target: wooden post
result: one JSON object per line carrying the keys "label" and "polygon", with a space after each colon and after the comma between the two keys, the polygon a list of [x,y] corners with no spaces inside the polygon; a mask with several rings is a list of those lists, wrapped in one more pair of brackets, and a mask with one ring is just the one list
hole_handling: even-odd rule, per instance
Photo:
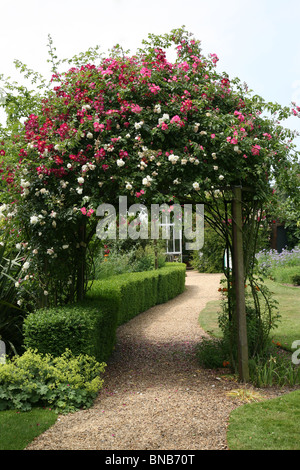
{"label": "wooden post", "polygon": [[241,382],[247,382],[249,378],[248,351],[246,316],[245,295],[244,261],[243,246],[243,232],[242,209],[242,188],[237,186],[233,188],[233,203],[232,207],[233,213],[233,266],[234,282],[236,301],[236,317],[238,341],[238,355],[239,375]]}

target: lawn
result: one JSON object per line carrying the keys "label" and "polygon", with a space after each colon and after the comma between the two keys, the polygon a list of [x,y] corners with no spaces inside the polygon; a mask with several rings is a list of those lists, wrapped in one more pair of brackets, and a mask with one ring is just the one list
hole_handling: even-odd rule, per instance
{"label": "lawn", "polygon": [[[265,284],[269,289],[278,303],[279,312],[281,317],[278,327],[271,332],[275,343],[279,342],[284,348],[291,350],[291,344],[296,340],[300,340],[300,287],[286,286],[270,280],[266,280]],[[206,305],[205,309],[200,312],[199,319],[200,326],[207,332],[216,337],[221,337],[222,333],[218,325],[218,315],[221,310],[221,305],[219,301],[211,301]]]}
{"label": "lawn", "polygon": [[246,404],[236,409],[231,413],[227,433],[227,442],[230,450],[300,450],[300,389],[281,397],[257,403]]}
{"label": "lawn", "polygon": [[0,427],[1,431],[0,438],[0,450],[22,450],[36,437],[45,431],[57,421],[57,415],[53,410],[39,408],[35,408],[30,411],[24,412],[20,412],[13,410],[0,411]]}

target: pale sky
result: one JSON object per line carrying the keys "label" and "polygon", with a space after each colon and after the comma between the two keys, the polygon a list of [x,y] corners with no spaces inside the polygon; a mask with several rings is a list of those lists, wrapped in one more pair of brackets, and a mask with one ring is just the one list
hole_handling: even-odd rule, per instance
{"label": "pale sky", "polygon": [[[118,43],[125,49],[129,49],[134,54],[149,33],[160,34],[168,33],[172,29],[183,26],[202,42],[203,54],[215,53],[219,56],[218,70],[227,72],[231,78],[238,77],[247,83],[250,88],[267,100],[289,105],[291,101],[296,101],[300,106],[300,37],[299,33],[300,5],[299,0],[252,0],[248,2],[241,0],[154,0],[145,2],[141,0],[0,0],[0,16],[1,20],[0,37],[0,72],[19,80],[20,75],[16,71],[13,63],[14,59],[19,59],[29,67],[50,78],[50,66],[47,62],[48,56],[47,50],[48,34],[51,35],[59,57],[68,58],[99,44],[104,52]],[[287,123],[291,128],[300,130],[300,121],[296,118]]]}

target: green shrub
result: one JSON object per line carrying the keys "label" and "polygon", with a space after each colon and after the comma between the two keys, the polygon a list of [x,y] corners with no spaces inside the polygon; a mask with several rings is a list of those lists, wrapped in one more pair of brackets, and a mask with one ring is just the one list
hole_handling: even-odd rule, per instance
{"label": "green shrub", "polygon": [[67,413],[91,406],[103,384],[100,374],[104,373],[105,363],[99,363],[92,357],[85,355],[74,356],[70,351],[66,350],[61,356],[43,355],[33,350],[28,350],[21,356],[16,356],[4,364],[0,365],[0,410],[11,409],[26,411],[30,410],[33,406],[50,406],[58,412]]}
{"label": "green shrub", "polygon": [[26,348],[36,349],[41,353],[49,353],[59,357],[66,349],[70,349],[74,355],[83,354],[93,356],[99,361],[106,361],[111,354],[115,341],[115,336],[117,320],[117,308],[115,303],[111,303],[103,301],[97,303],[93,302],[83,302],[71,305],[65,306],[41,309],[27,316],[24,322],[24,344]]}
{"label": "green shrub", "polygon": [[292,279],[292,283],[297,286],[300,286],[300,274],[297,274],[293,276]]}
{"label": "green shrub", "polygon": [[222,339],[212,338],[203,338],[197,346],[197,350],[196,354],[199,365],[203,366],[204,368],[211,369],[221,368],[229,364],[229,357],[230,357],[228,349],[226,342]]}

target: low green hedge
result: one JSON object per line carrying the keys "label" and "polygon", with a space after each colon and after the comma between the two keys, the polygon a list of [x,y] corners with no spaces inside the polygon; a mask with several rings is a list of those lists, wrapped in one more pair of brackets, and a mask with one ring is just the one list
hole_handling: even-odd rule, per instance
{"label": "low green hedge", "polygon": [[94,301],[106,299],[109,302],[116,303],[118,307],[118,326],[125,323],[140,313],[158,304],[166,302],[183,292],[185,287],[185,277],[186,265],[183,263],[166,263],[165,267],[152,271],[129,273],[110,277],[106,280],[93,281],[91,288],[87,295],[87,299]]}
{"label": "low green hedge", "polygon": [[25,319],[23,328],[24,334],[24,345],[26,349],[35,349],[40,353],[49,353],[53,355],[58,356],[64,353],[65,349],[70,349],[74,355],[83,354],[93,356],[100,362],[107,360],[111,354],[115,340],[117,321],[117,310],[113,304],[102,300],[100,306],[95,302],[89,301],[60,307],[40,309],[31,314]]}
{"label": "low green hedge", "polygon": [[129,273],[111,277],[105,280],[93,281],[83,302],[56,308],[38,310],[27,317],[24,323],[24,344],[27,349],[35,349],[41,353],[49,353],[57,356],[63,354],[66,348],[71,350],[73,354],[85,354],[93,356],[100,362],[107,360],[111,355],[115,342],[117,327],[150,308],[158,304],[166,302],[183,292],[185,287],[185,264],[177,263],[167,263],[165,267],[153,271]]}

